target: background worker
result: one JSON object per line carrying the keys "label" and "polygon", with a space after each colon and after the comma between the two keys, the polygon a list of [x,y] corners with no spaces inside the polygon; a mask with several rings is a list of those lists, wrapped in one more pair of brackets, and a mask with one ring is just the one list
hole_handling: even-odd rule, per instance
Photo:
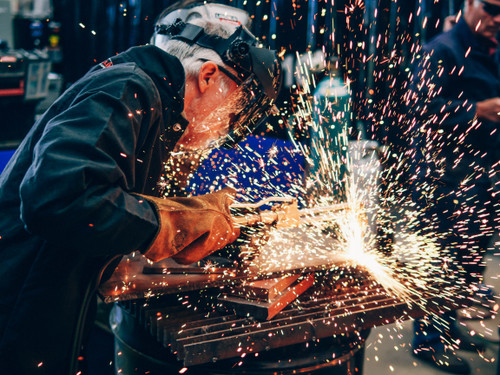
{"label": "background worker", "polygon": [[[439,235],[442,248],[452,253],[450,259],[455,285],[464,285],[474,294],[488,295],[489,291],[481,284],[485,266],[483,259],[498,220],[498,186],[494,185],[495,165],[498,169],[500,142],[500,82],[496,35],[500,29],[500,0],[466,0],[462,17],[450,30],[437,36],[424,46],[424,58],[420,69],[415,77],[423,105],[418,108],[424,119],[424,127],[426,156],[436,164],[420,168],[425,175],[420,185],[419,200],[426,209],[426,220]],[[450,312],[433,319],[415,321],[414,356],[450,373],[469,373],[470,369],[467,363],[455,354],[454,350],[445,350],[443,339],[462,350],[483,350],[481,343],[469,336],[462,334],[458,328],[455,312]],[[425,196],[426,186],[435,189],[434,194]]]}

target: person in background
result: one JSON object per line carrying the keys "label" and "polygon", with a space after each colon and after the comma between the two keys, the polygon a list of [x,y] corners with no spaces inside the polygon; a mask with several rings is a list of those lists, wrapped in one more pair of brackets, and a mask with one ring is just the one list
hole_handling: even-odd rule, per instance
{"label": "person in background", "polygon": [[233,146],[262,121],[272,109],[281,85],[280,65],[275,51],[258,47],[256,38],[244,27],[233,23],[212,22],[201,17],[187,23],[179,20],[170,25],[157,25],[155,45],[134,47],[97,65],[65,92],[34,125],[0,176],[0,246],[2,282],[0,286],[0,361],[3,374],[59,374],[76,373],[75,363],[88,322],[93,322],[91,302],[106,265],[111,271],[120,257],[138,250],[153,261],[171,257],[183,265],[195,262],[236,239],[239,233],[229,212],[232,193],[225,190],[197,197],[181,198],[177,197],[163,198],[167,186],[183,185],[190,172],[173,176],[164,171],[173,159],[182,164],[195,165],[200,154],[215,146]]}
{"label": "person in background", "polygon": [[[498,197],[498,185],[494,181],[499,162],[500,136],[500,82],[496,35],[500,29],[500,0],[466,0],[462,16],[451,29],[437,36],[424,45],[421,63],[414,76],[414,85],[421,100],[416,112],[424,121],[419,133],[422,135],[426,159],[435,165],[420,166],[421,182],[417,199],[426,210],[425,220],[438,235],[443,252],[451,253],[449,259],[455,285],[465,286],[476,300],[480,300],[486,308],[490,308],[492,291],[482,284],[484,268],[484,255],[498,223],[499,202]],[[457,355],[454,349],[481,351],[485,346],[478,340],[462,332],[458,327],[456,313],[452,311],[436,317],[416,320],[413,347],[415,357],[449,373],[466,374],[470,372],[469,364]],[[433,194],[428,194],[429,189],[434,190]]]}

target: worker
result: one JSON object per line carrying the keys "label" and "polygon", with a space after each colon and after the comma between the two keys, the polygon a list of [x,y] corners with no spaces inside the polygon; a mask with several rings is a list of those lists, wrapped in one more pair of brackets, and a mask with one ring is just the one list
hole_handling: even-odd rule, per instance
{"label": "worker", "polygon": [[184,265],[195,262],[235,240],[239,232],[232,221],[228,207],[232,193],[224,190],[196,197],[160,198],[167,185],[183,184],[189,173],[174,178],[164,170],[174,155],[180,163],[196,165],[193,157],[215,146],[233,146],[259,124],[271,110],[280,88],[280,65],[275,51],[257,46],[257,40],[245,27],[229,22],[210,22],[202,17],[186,23],[180,20],[168,25],[157,25],[154,44],[132,48],[97,65],[67,90],[40,118],[23,141],[0,177],[0,275],[0,369],[5,374],[66,374],[73,370],[87,322],[93,320],[89,305],[106,265],[116,264],[116,258],[138,250],[154,262],[169,257]]}
{"label": "worker", "polygon": [[[500,140],[499,134],[500,116],[500,82],[496,36],[500,29],[500,0],[466,0],[462,17],[450,30],[439,35],[425,45],[421,67],[415,76],[423,104],[416,111],[425,119],[420,134],[425,136],[424,147],[428,162],[431,154],[434,165],[428,164],[420,169],[423,175],[419,190],[419,200],[426,213],[426,225],[436,231],[445,257],[445,252],[453,258],[448,262],[456,286],[463,285],[468,288],[474,300],[480,300],[484,307],[493,306],[492,291],[482,284],[484,268],[484,255],[498,221],[498,185],[494,184],[495,165],[498,171]],[[456,312],[448,312],[432,319],[419,320],[415,321],[414,356],[442,370],[452,373],[465,374],[471,372],[468,363],[457,355],[453,349],[482,351],[485,344],[458,329]],[[451,342],[455,347],[450,350]]]}

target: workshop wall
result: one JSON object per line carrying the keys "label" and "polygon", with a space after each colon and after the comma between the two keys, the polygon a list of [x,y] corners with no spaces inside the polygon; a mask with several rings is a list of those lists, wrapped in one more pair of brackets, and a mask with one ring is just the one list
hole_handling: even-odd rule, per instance
{"label": "workshop wall", "polygon": [[[411,60],[412,46],[431,37],[441,30],[442,24],[438,20],[456,12],[464,0],[368,0],[262,0],[258,1],[240,0],[222,0],[221,2],[247,10],[253,17],[252,31],[272,48],[289,51],[293,54],[322,49],[327,56],[336,55],[340,57],[345,75],[349,77],[354,98],[353,111],[357,120],[367,123],[365,127],[371,129],[372,120],[387,116],[383,107],[385,98],[398,87]],[[153,30],[155,18],[165,7],[172,4],[173,0],[53,0],[54,17],[62,26],[62,43],[64,54],[64,62],[61,71],[67,84],[73,82],[83,75],[92,65],[131,46],[147,43]],[[386,127],[370,130],[370,137],[384,141],[389,141]],[[375,79],[382,75],[384,79]]]}
{"label": "workshop wall", "polygon": [[[349,79],[352,95],[353,129],[364,128],[368,137],[387,144],[400,143],[400,137],[390,125],[397,121],[397,113],[405,112],[398,101],[390,102],[390,98],[401,98],[415,46],[430,38],[441,30],[444,17],[449,14],[456,14],[464,0],[336,0],[218,0],[221,2],[247,10],[253,17],[252,31],[265,43],[295,60],[296,53],[322,50],[327,58],[336,55],[339,59],[344,80]],[[46,48],[52,62],[53,72],[62,74],[62,90],[73,83],[95,64],[132,46],[147,43],[152,33],[156,16],[174,0],[52,0],[52,14],[38,19],[14,17],[14,49]],[[273,126],[258,130],[257,134],[270,134],[282,139],[288,136],[277,119],[270,119]],[[294,78],[291,70],[292,79],[280,97],[280,102],[292,106],[294,102],[293,89]],[[9,123],[32,123],[32,116],[28,120],[10,119]],[[316,72],[315,78],[318,83],[326,72]],[[11,111],[12,117],[23,111]],[[353,131],[353,138],[357,137],[357,132]],[[55,40],[57,45],[51,45]],[[6,106],[11,107],[10,101]]]}

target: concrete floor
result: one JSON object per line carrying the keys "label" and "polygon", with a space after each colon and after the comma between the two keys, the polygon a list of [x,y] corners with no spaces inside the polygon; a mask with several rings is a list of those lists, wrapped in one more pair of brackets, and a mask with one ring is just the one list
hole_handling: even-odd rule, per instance
{"label": "concrete floor", "polygon": [[[412,321],[406,321],[401,324],[394,324],[378,327],[372,330],[367,342],[364,369],[364,375],[386,375],[390,374],[403,375],[425,375],[444,374],[446,373],[418,360],[411,355],[411,343],[413,335]],[[460,356],[468,361],[472,369],[471,375],[495,375],[497,370],[498,343],[498,327],[500,323],[500,316],[497,314],[496,318],[479,322],[468,323],[468,327],[481,336],[487,345],[486,353],[481,354],[462,351],[458,352]],[[500,256],[499,243],[497,240],[495,250],[488,253],[487,258],[487,269],[485,275],[485,282],[498,293],[500,293]],[[498,301],[500,305],[500,296],[497,296]]]}

